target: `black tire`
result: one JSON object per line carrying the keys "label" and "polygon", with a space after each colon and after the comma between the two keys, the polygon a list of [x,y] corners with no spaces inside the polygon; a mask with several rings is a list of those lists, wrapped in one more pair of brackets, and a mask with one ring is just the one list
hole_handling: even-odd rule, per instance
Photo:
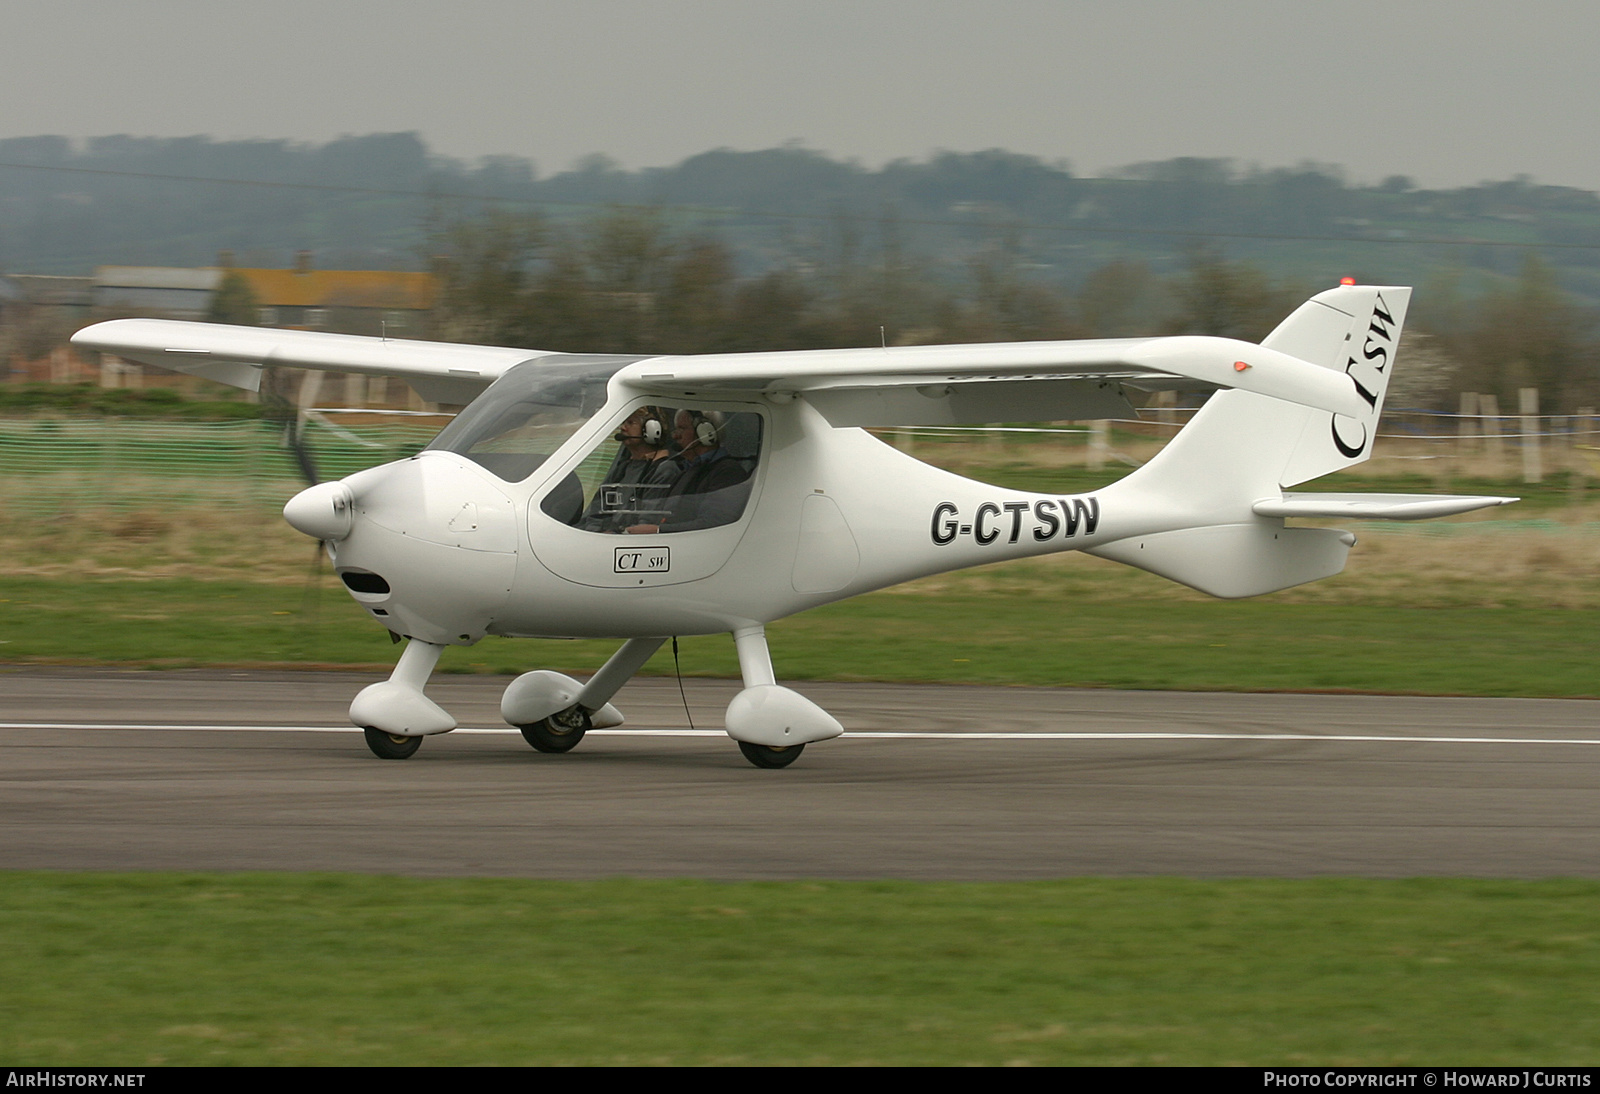
{"label": "black tire", "polygon": [[804,744],[779,747],[761,745],[740,741],[738,745],[741,752],[750,763],[759,768],[776,769],[787,767],[797,759],[804,749]]}
{"label": "black tire", "polygon": [[390,734],[372,727],[364,727],[364,737],[369,748],[378,758],[396,760],[407,759],[417,752],[423,740],[422,736],[406,736]]}
{"label": "black tire", "polygon": [[578,745],[591,725],[589,713],[578,707],[573,707],[538,722],[518,727],[526,741],[536,750],[543,753],[566,753]]}

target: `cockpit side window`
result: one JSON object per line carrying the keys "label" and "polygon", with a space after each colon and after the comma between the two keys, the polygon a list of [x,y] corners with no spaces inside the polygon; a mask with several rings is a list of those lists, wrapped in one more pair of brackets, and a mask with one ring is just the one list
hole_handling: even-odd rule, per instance
{"label": "cockpit side window", "polygon": [[754,473],[761,455],[763,423],[760,413],[645,406],[633,409],[610,437],[587,454],[574,473],[552,488],[540,504],[544,513],[570,526],[605,534],[663,534],[719,527],[739,521],[748,505]]}

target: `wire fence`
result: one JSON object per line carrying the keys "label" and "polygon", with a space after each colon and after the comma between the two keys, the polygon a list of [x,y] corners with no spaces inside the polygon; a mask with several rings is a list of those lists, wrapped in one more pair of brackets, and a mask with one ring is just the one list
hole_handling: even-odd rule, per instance
{"label": "wire fence", "polygon": [[[153,421],[129,419],[36,417],[0,419],[0,513],[17,518],[96,508],[133,510],[198,504],[225,512],[274,510],[305,484],[278,425],[268,421],[220,422]],[[1398,460],[1448,459],[1489,477],[1518,477],[1569,469],[1600,478],[1600,416],[1457,415],[1405,410],[1385,412],[1379,432],[1378,456]],[[998,426],[926,426],[875,431],[885,440],[933,460],[948,446],[1020,460],[1067,451],[1074,460],[1139,464],[1155,453],[1194,412],[1170,408],[1133,419],[1091,423],[1017,424]],[[446,419],[436,416],[373,421],[328,410],[307,422],[307,439],[321,478],[330,479],[413,454],[426,445]]]}
{"label": "wire fence", "polygon": [[[224,511],[252,511],[276,508],[305,485],[279,425],[267,421],[215,422],[146,421],[122,419],[0,419],[0,505],[8,516],[38,516],[91,508],[126,510],[198,504]],[[419,451],[437,431],[438,424],[389,423],[333,427],[312,421],[306,433],[322,479],[336,478]]]}

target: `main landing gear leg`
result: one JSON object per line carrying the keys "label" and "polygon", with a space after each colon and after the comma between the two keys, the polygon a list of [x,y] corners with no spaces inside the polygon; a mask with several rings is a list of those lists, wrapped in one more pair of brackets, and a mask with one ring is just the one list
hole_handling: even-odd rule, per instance
{"label": "main landing gear leg", "polygon": [[502,714],[507,722],[519,728],[527,742],[538,751],[550,753],[568,752],[579,743],[589,728],[603,728],[623,724],[623,716],[609,701],[664,642],[665,638],[637,638],[627,641],[585,685],[562,674],[544,670],[524,674],[511,683],[502,697]]}
{"label": "main landing gear leg", "polygon": [[630,639],[612,655],[601,669],[594,674],[584,687],[577,700],[587,710],[596,711],[608,704],[626,682],[634,676],[666,641],[664,637]]}
{"label": "main landing gear leg", "polygon": [[423,690],[445,647],[411,638],[387,681],[371,685],[358,694],[350,707],[350,718],[354,724],[363,728],[367,744],[374,754],[383,759],[405,759],[417,752],[423,736],[448,731],[456,727],[456,720],[423,694]]}
{"label": "main landing gear leg", "polygon": [[760,768],[783,768],[794,762],[808,742],[839,736],[843,727],[825,711],[796,692],[776,684],[763,626],[756,625],[733,632],[745,688],[730,703],[726,716],[726,729],[748,761]]}

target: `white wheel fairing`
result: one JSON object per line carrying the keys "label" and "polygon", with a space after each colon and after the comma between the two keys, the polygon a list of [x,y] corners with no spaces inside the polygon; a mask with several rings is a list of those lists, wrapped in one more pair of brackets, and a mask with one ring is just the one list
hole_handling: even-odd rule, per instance
{"label": "white wheel fairing", "polygon": [[839,736],[844,732],[842,725],[819,706],[791,689],[777,685],[757,685],[740,691],[727,708],[725,723],[729,736],[739,742],[776,748],[795,746]]}

